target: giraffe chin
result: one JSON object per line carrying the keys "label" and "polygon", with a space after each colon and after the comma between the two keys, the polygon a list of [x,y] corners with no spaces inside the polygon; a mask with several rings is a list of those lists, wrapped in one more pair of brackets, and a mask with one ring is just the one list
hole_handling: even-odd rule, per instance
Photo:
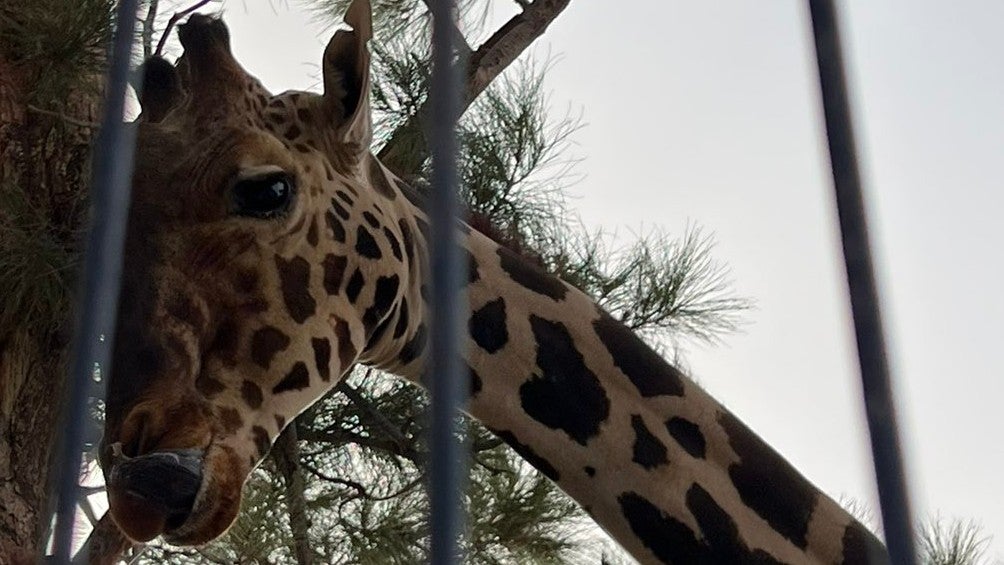
{"label": "giraffe chin", "polygon": [[151,503],[150,496],[140,496],[128,489],[109,487],[110,513],[120,530],[133,541],[143,543],[161,535],[166,542],[179,546],[201,545],[213,540],[226,532],[238,515],[243,484],[250,471],[247,461],[228,446],[213,444],[206,451],[202,466],[201,483],[188,512],[179,512],[162,504]]}

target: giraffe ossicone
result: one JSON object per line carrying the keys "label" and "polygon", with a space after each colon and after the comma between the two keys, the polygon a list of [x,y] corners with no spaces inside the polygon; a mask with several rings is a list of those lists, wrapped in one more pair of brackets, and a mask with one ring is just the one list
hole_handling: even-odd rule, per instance
{"label": "giraffe ossicone", "polygon": [[[219,19],[194,14],[178,31],[185,52],[175,65],[156,59],[146,65],[120,307],[101,456],[114,522],[132,540],[145,541],[159,535],[178,545],[204,544],[224,533],[239,513],[242,485],[285,425],[334,386],[356,362],[371,365],[417,382],[422,374],[427,332],[423,277],[427,271],[426,216],[407,188],[370,154],[369,41],[372,31],[369,2],[353,0],[345,17],[350,29],[335,32],[323,55],[324,93],[269,93],[231,56],[228,31]],[[885,561],[885,551],[875,537],[811,484],[742,423],[585,295],[476,231],[460,227],[471,264],[466,291],[471,305],[465,356],[472,388],[468,410],[577,501],[620,543],[642,563],[860,563]]]}

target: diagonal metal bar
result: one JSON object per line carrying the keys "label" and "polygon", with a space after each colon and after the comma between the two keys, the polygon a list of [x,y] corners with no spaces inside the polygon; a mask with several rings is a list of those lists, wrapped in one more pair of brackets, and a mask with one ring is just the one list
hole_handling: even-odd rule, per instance
{"label": "diagonal metal bar", "polygon": [[428,209],[430,220],[431,313],[429,358],[426,379],[432,397],[430,483],[431,564],[446,565],[461,561],[459,541],[465,522],[462,499],[469,458],[457,432],[458,412],[466,396],[467,380],[459,354],[466,307],[463,282],[466,271],[465,258],[459,248],[456,225],[459,209],[457,190],[458,185],[456,124],[462,110],[460,68],[466,61],[456,62],[455,6],[453,0],[434,0],[429,4],[433,15],[430,146],[432,159],[432,186]]}
{"label": "diagonal metal bar", "polygon": [[86,399],[97,366],[106,376],[110,369],[110,353],[114,336],[125,230],[133,163],[134,129],[122,120],[135,36],[138,0],[121,0],[118,5],[101,127],[95,143],[93,163],[90,220],[77,313],[75,340],[71,360],[63,424],[64,435],[52,475],[58,473],[56,519],[53,560],[57,563],[69,563],[76,505],[84,429],[87,424]]}
{"label": "diagonal metal bar", "polygon": [[914,534],[886,352],[862,191],[836,13],[832,0],[809,0],[833,178],[857,344],[864,398],[886,541],[892,563],[906,565],[916,564]]}

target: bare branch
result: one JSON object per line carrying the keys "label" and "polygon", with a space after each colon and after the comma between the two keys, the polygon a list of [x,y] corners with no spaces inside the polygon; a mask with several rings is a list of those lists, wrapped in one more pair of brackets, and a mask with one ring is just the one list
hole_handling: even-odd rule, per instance
{"label": "bare branch", "polygon": [[306,513],[305,482],[303,475],[300,469],[300,459],[296,425],[286,428],[279,436],[271,453],[276,465],[283,477],[286,485],[285,495],[293,541],[293,552],[299,565],[312,565],[314,558],[314,553],[310,546],[308,534],[310,523]]}
{"label": "bare branch", "polygon": [[73,563],[89,563],[93,565],[111,565],[117,563],[124,553],[134,547],[133,543],[122,533],[114,523],[109,513],[106,512],[98,522],[85,543],[74,559]]}
{"label": "bare branch", "polygon": [[153,33],[156,19],[159,0],[149,0],[148,10],[142,26],[141,38],[143,47],[144,59],[149,58],[152,54]]}
{"label": "bare branch", "polygon": [[212,0],[200,0],[192,6],[174,14],[172,16],[167,23],[155,50],[154,55],[159,57],[161,56],[164,45],[174,25],[183,17],[208,4]]}
{"label": "bare branch", "polygon": [[[512,18],[500,28],[471,55],[468,61],[464,90],[463,111],[467,109],[474,100],[520,55],[536,40],[568,5],[571,0],[537,0],[525,5],[523,11]],[[423,136],[414,136],[416,130],[420,130],[429,112],[430,104],[427,100],[418,112],[395,130],[378,155],[379,159],[396,174],[405,179],[414,177],[428,156],[428,148]],[[420,147],[416,148],[409,141],[419,138]]]}

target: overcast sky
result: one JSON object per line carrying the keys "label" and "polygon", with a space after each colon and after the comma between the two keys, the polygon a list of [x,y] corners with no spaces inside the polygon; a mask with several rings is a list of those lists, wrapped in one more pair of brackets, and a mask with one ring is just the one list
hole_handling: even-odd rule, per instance
{"label": "overcast sky", "polygon": [[[574,0],[534,50],[559,56],[547,80],[556,113],[582,110],[587,126],[574,136],[583,180],[573,187],[574,205],[587,225],[615,229],[626,238],[654,227],[679,234],[691,221],[717,234],[716,257],[730,266],[737,291],[758,301],[743,332],[714,347],[690,345],[687,358],[696,378],[831,496],[856,498],[877,509],[858,382],[807,15],[801,1],[648,1],[594,2]],[[1003,291],[1001,161],[1004,144],[1004,1],[851,0],[841,4],[872,229],[916,512],[978,519],[997,537],[990,557],[1004,558],[1004,442],[1001,437]],[[328,34],[294,6],[266,7],[232,0],[224,7],[238,57],[274,91],[317,86],[318,62]]]}

